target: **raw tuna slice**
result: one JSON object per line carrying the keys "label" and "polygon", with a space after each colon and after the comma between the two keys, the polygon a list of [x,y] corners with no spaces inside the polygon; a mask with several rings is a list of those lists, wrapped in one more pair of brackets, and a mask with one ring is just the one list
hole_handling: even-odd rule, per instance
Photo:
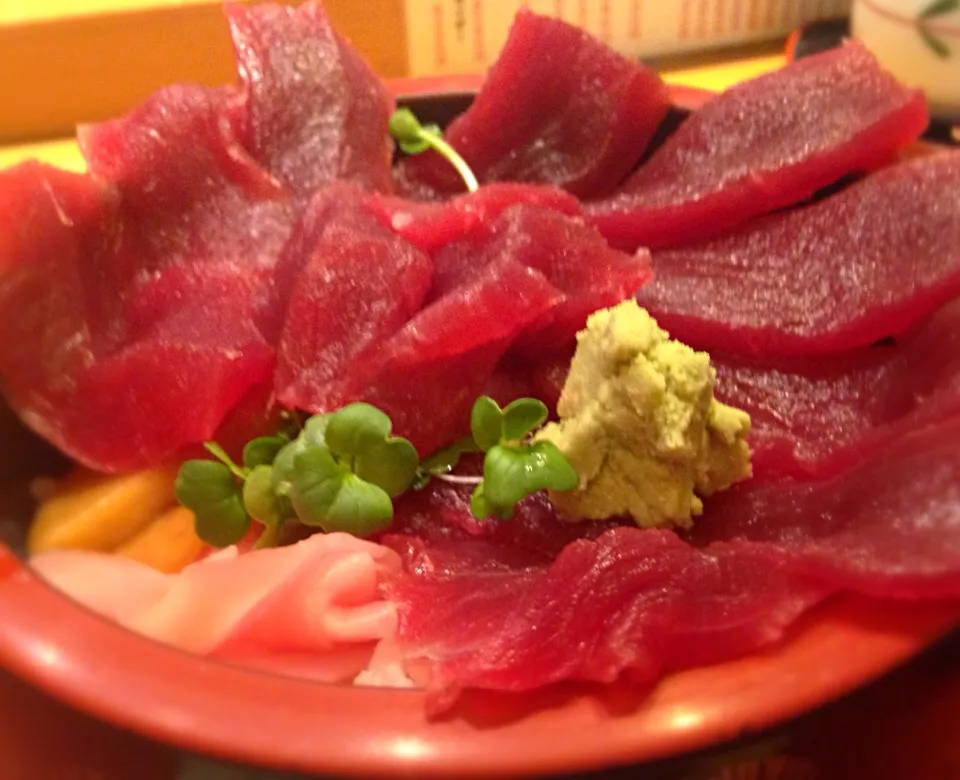
{"label": "raw tuna slice", "polygon": [[[97,298],[110,300],[122,292],[130,299],[140,295],[140,286],[166,288],[169,309],[179,311],[191,305],[180,298],[197,299],[190,291],[198,276],[213,275],[226,284],[229,277],[235,278],[238,320],[244,320],[240,300],[255,301],[242,291],[249,286],[248,274],[271,270],[289,233],[294,211],[280,184],[253,161],[241,146],[228,119],[239,98],[233,90],[178,86],[160,90],[124,118],[82,128],[79,139],[93,177],[109,182],[120,196],[118,235],[97,252],[97,269],[88,282]],[[259,310],[246,312],[264,326],[265,338],[276,335],[275,312],[266,309],[270,296],[263,294]],[[107,323],[92,323],[96,333],[118,325],[116,318]],[[214,302],[203,299],[194,301],[201,308]],[[122,331],[118,343],[129,335]]]}
{"label": "raw tuna slice", "polygon": [[804,200],[816,191],[852,172],[869,170],[892,159],[896,151],[919,136],[929,121],[922,93],[898,84],[859,43],[849,42],[837,49],[800,60],[785,68],[730,89],[693,114],[612,197],[588,207],[589,215],[613,244],[624,248],[678,246],[719,234],[754,217]]}
{"label": "raw tuna slice", "polygon": [[693,532],[697,541],[741,539],[776,545],[806,575],[837,586],[880,597],[928,598],[960,596],[960,417],[895,440],[853,468],[828,481],[793,485],[745,483],[712,498]]}
{"label": "raw tuna slice", "polygon": [[[520,9],[506,43],[473,105],[450,125],[445,135],[474,171],[480,182],[507,181],[552,183],[584,198],[610,192],[633,168],[669,108],[666,88],[654,72],[615,52],[572,25]],[[464,185],[450,165],[433,151],[401,161],[396,175],[399,193],[428,199],[463,191]]]}
{"label": "raw tuna slice", "polygon": [[931,598],[960,596],[960,419],[908,436],[835,480],[789,487],[746,483],[710,499],[705,517],[693,528],[698,547],[666,531],[561,523],[543,502],[526,503],[511,522],[479,526],[469,516],[465,498],[451,499],[449,487],[398,506],[397,533],[382,540],[402,556],[405,570],[386,587],[401,611],[398,638],[409,675],[431,687],[435,712],[448,707],[463,686],[519,692],[561,680],[610,681],[621,675],[649,684],[671,669],[708,664],[761,649],[776,641],[798,615],[833,592],[851,590],[878,597]]}
{"label": "raw tuna slice", "polygon": [[433,264],[427,256],[382,225],[355,189],[336,187],[320,191],[306,209],[284,253],[279,273],[292,281],[279,345],[275,381],[276,397],[281,404],[314,412],[327,411],[342,403],[359,355],[389,339],[420,310],[432,282]]}
{"label": "raw tuna slice", "polygon": [[[560,521],[545,494],[532,495],[519,504],[509,522],[476,519],[470,509],[471,489],[434,479],[426,488],[405,494],[397,500],[394,522],[383,536],[384,542],[410,559],[421,551],[428,550],[432,560],[441,563],[437,571],[454,569],[468,559],[479,568],[488,567],[492,569],[517,568],[550,563],[569,543],[582,539],[595,539],[605,532],[624,524],[614,520],[568,523]],[[465,455],[457,465],[457,474],[468,475],[482,473],[482,458]],[[491,549],[496,551],[495,555],[488,555]]]}
{"label": "raw tuna slice", "polygon": [[902,344],[878,346],[834,356],[777,360],[713,357],[718,372],[717,397],[746,410],[751,416],[750,440],[754,481],[786,476],[798,478],[826,477],[853,465],[885,443],[913,429],[940,424],[953,417],[960,417],[960,301],[949,305]]}
{"label": "raw tuna slice", "polygon": [[488,385],[487,393],[503,405],[517,398],[527,396],[536,398],[545,403],[553,416],[569,371],[575,344],[570,344],[568,348],[539,358],[521,355],[508,355],[499,364]]}
{"label": "raw tuna slice", "polygon": [[823,353],[864,345],[904,331],[960,292],[960,152],[948,152],[887,167],[838,194],[801,209],[768,216],[729,235],[687,248],[654,253],[655,281],[643,288],[637,298],[672,336],[699,348],[772,355]]}
{"label": "raw tuna slice", "polygon": [[523,330],[555,308],[563,297],[540,273],[513,262],[488,266],[482,274],[432,302],[382,345],[369,349],[353,363],[359,374],[351,378],[351,387],[345,390],[344,401],[365,400],[391,414],[396,434],[409,438],[423,457],[461,438],[469,429],[470,408],[493,373],[498,360]]}
{"label": "raw tuna slice", "polygon": [[[206,343],[188,342],[165,334],[131,344],[117,352],[95,360],[88,370],[75,378],[73,390],[60,399],[60,412],[45,423],[58,426],[52,436],[36,428],[67,454],[87,466],[103,472],[131,471],[162,462],[184,448],[213,438],[233,407],[252,394],[263,396],[274,364],[273,348],[258,341],[238,348],[230,335],[218,340],[212,337]],[[256,433],[267,412],[263,407],[259,425],[253,428]]]}
{"label": "raw tuna slice", "polygon": [[[572,541],[555,554],[534,542],[522,547],[516,540],[459,533],[448,528],[437,528],[430,536],[390,536],[384,540],[404,558],[404,574],[387,584],[389,598],[400,606],[399,640],[409,674],[432,690],[431,710],[438,713],[451,705],[462,687],[521,692],[563,680],[611,681],[624,674],[641,683],[653,682],[668,670],[716,662],[752,651],[776,641],[795,617],[830,593],[829,587],[800,580],[782,563],[775,548],[740,542],[699,551],[670,532],[622,527]],[[541,532],[565,527],[551,514],[540,520]]]}
{"label": "raw tuna slice", "polygon": [[0,386],[7,401],[28,425],[60,447],[65,444],[60,421],[62,399],[71,391],[73,377],[92,361],[88,311],[98,312],[105,305],[87,294],[87,282],[95,268],[89,262],[114,227],[117,197],[111,189],[85,176],[72,174],[34,162],[28,162],[0,173]]}
{"label": "raw tuna slice", "polygon": [[611,249],[599,233],[580,219],[535,206],[517,205],[508,208],[499,216],[480,226],[462,240],[447,245],[435,254],[435,276],[432,295],[442,295],[480,274],[491,265],[508,261],[537,270],[564,295],[563,300],[542,318],[528,327],[513,346],[514,351],[537,356],[570,346],[592,312],[618,303],[636,293],[651,277],[648,253],[644,250],[630,255]]}
{"label": "raw tuna slice", "polygon": [[186,445],[209,439],[239,399],[270,383],[279,316],[269,297],[272,271],[293,215],[279,185],[249,157],[234,136],[230,119],[237,96],[232,90],[174,86],[158,93],[125,118],[83,129],[80,139],[93,176],[73,177],[39,166],[24,166],[2,175],[0,217],[5,236],[2,265],[9,267],[1,287],[0,381],[11,404],[32,428],[83,464],[105,472],[153,465]]}
{"label": "raw tuna slice", "polygon": [[399,569],[398,555],[386,548],[342,534],[317,535],[289,547],[261,550],[238,556],[233,548],[191,565],[178,574],[166,575],[129,560],[103,554],[79,551],[56,551],[33,557],[30,564],[44,578],[86,606],[146,636],[195,653],[255,666],[277,673],[335,681],[349,680],[365,667],[377,641],[394,635],[397,623],[396,607],[379,594],[380,586]]}
{"label": "raw tuna slice", "polygon": [[[494,371],[485,383],[482,393],[493,398],[502,407],[517,399],[524,397],[539,397],[533,390],[533,385],[522,369],[514,371],[514,361],[511,356],[507,356],[499,362]],[[546,399],[540,398],[546,403]]]}
{"label": "raw tuna slice", "polygon": [[578,200],[565,191],[549,186],[509,183],[495,183],[481,187],[475,192],[456,197],[442,203],[420,203],[397,197],[371,198],[371,205],[379,211],[385,224],[406,240],[430,254],[488,224],[510,207],[519,204],[538,206],[572,216],[580,216],[582,209]]}
{"label": "raw tuna slice", "polygon": [[557,354],[550,359],[538,363],[533,366],[531,372],[531,381],[536,397],[541,399],[551,409],[555,410],[568,375],[573,354],[572,348],[569,352]]}
{"label": "raw tuna slice", "polygon": [[309,196],[317,187],[337,179],[347,179],[363,187],[387,192],[392,189],[390,167],[393,145],[386,126],[394,104],[386,87],[355,50],[334,31],[319,1],[309,0],[295,9],[275,4],[254,5],[228,4],[226,11],[236,51],[239,71],[247,92],[244,141],[251,154],[296,195]]}
{"label": "raw tuna slice", "polygon": [[[272,264],[289,228],[283,186],[250,157],[238,139],[234,119],[240,97],[234,90],[187,86],[173,86],[159,90],[123,118],[80,128],[77,136],[92,176],[115,185],[121,196],[124,220],[132,222],[125,229],[123,239],[139,241],[141,250],[156,256],[142,262],[151,271],[164,265],[193,263],[197,255],[214,254],[232,262]],[[142,269],[134,258],[123,258],[124,268],[132,278]],[[125,236],[132,229],[134,237]]]}
{"label": "raw tuna slice", "polygon": [[[0,294],[0,388],[12,407],[31,428],[84,465],[103,470],[135,468],[154,463],[186,444],[212,436],[224,415],[241,396],[270,377],[273,356],[254,323],[236,313],[256,305],[257,293],[207,301],[201,292],[211,288],[184,278],[171,292],[183,295],[183,305],[167,319],[156,318],[150,327],[133,317],[138,338],[129,340],[122,304],[137,300],[118,291],[105,297],[98,272],[107,270],[119,224],[115,191],[91,180],[31,163],[0,174],[0,222],[3,228]],[[219,330],[195,321],[201,306],[210,320],[224,327]],[[225,284],[230,295],[241,291],[232,276]],[[147,287],[165,283],[162,276],[147,282]]]}

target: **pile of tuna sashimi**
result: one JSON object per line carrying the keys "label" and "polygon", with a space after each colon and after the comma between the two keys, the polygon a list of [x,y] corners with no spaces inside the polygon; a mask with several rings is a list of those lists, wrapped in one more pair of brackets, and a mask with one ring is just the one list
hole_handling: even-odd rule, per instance
{"label": "pile of tuna sashimi", "polygon": [[80,465],[106,474],[174,466],[178,500],[192,511],[207,552],[175,574],[98,552],[59,550],[32,555],[33,569],[78,600],[134,631],[210,657],[313,680],[427,689],[431,715],[448,711],[463,690],[527,691],[563,681],[652,683],[670,671],[745,656],[777,642],[802,613],[844,591],[887,600],[960,598],[960,151],[914,152],[929,121],[923,95],[896,82],[854,41],[718,94],[665,135],[669,96],[658,75],[563,22],[522,10],[473,104],[442,131],[397,106],[388,88],[330,24],[319,2],[297,7],[231,5],[225,9],[236,52],[238,84],[219,88],[179,85],[163,88],[123,117],[78,131],[89,172],[79,176],[31,161],[0,173],[0,391],[24,423]]}

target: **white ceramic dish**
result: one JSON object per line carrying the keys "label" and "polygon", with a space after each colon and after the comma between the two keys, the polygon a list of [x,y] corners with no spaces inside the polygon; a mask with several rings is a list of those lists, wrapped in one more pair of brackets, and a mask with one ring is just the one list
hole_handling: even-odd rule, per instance
{"label": "white ceramic dish", "polygon": [[851,26],[852,34],[864,43],[899,80],[923,89],[927,94],[932,114],[941,118],[960,123],[960,0],[855,0],[852,9]]}

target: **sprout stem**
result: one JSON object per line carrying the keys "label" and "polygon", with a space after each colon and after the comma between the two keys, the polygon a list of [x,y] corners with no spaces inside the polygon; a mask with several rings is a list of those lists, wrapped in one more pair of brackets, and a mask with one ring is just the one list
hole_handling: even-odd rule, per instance
{"label": "sprout stem", "polygon": [[390,135],[398,141],[402,150],[408,154],[418,154],[431,147],[449,162],[457,171],[464,181],[469,192],[476,192],[479,187],[478,181],[467,163],[453,147],[443,139],[442,132],[437,125],[422,125],[410,108],[399,108],[389,117],[388,128]]}
{"label": "sprout stem", "polygon": [[246,471],[237,465],[220,445],[215,442],[205,442],[203,446],[209,452],[216,458],[226,465],[235,476],[241,480],[245,480],[247,475]]}
{"label": "sprout stem", "polygon": [[483,476],[461,476],[446,474],[432,474],[435,478],[446,481],[450,483],[462,485],[470,485],[474,486],[483,483]]}
{"label": "sprout stem", "polygon": [[253,546],[253,549],[263,549],[277,546],[279,539],[279,524],[275,525],[267,525],[262,532]]}
{"label": "sprout stem", "polygon": [[463,179],[469,192],[477,192],[479,185],[477,179],[467,163],[451,145],[442,138],[430,133],[423,132],[419,135],[423,142],[434,148],[437,152],[444,156],[454,167]]}

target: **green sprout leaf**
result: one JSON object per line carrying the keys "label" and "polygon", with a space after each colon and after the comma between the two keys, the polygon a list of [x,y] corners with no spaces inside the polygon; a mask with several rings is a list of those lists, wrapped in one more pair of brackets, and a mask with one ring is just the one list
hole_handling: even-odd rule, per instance
{"label": "green sprout leaf", "polygon": [[388,122],[388,128],[391,135],[406,154],[415,155],[433,149],[446,159],[457,170],[470,192],[477,191],[479,184],[474,174],[460,154],[443,138],[440,128],[435,125],[422,125],[409,108],[399,108],[391,116]]}
{"label": "green sprout leaf", "polygon": [[311,447],[317,447],[326,449],[325,432],[333,416],[331,413],[311,416],[304,424],[297,438],[281,447],[274,459],[273,463],[272,486],[275,493],[282,496],[288,495],[290,491],[296,455]]}
{"label": "green sprout leaf", "polygon": [[548,409],[541,401],[531,398],[521,398],[510,403],[503,409],[503,438],[508,441],[520,441],[545,422],[548,416]]}
{"label": "green sprout leaf", "polygon": [[471,413],[471,430],[472,436],[480,450],[485,452],[500,442],[504,435],[503,416],[501,410],[496,401],[487,396],[480,396],[474,404]]}
{"label": "green sprout leaf", "polygon": [[306,422],[298,438],[307,444],[315,446],[326,446],[326,430],[334,416],[333,412],[311,416]]}
{"label": "green sprout leaf", "polygon": [[474,490],[471,496],[471,511],[474,516],[479,519],[485,519],[493,515],[493,508],[486,499],[484,492],[484,486],[481,482]]}
{"label": "green sprout leaf", "polygon": [[380,444],[389,436],[392,427],[390,419],[387,415],[375,407],[365,403],[353,403],[334,413],[326,426],[325,435],[326,444],[334,455],[349,457],[355,457]]}
{"label": "green sprout leaf", "polygon": [[442,139],[442,131],[438,125],[434,124],[421,125],[413,113],[408,109],[403,108],[396,111],[391,117],[388,123],[388,127],[391,134],[397,141],[402,151],[410,155],[417,155],[431,148],[430,139]]}
{"label": "green sprout leaf", "polygon": [[579,483],[579,476],[566,458],[552,442],[542,441],[533,444],[520,446],[498,445],[488,451],[484,460],[483,498],[493,509],[509,516],[516,505],[527,496],[545,489],[564,491],[575,489]]}
{"label": "green sprout leaf", "polygon": [[326,510],[335,498],[344,477],[349,471],[340,465],[326,448],[318,447],[307,447],[295,455],[293,468],[290,476],[291,486],[290,499],[295,512],[302,523],[309,526],[317,526],[325,528]]}
{"label": "green sprout leaf", "polygon": [[240,485],[230,467],[223,463],[209,460],[192,460],[181,464],[175,484],[175,493],[179,502],[194,512],[196,534],[205,542],[216,547],[227,547],[240,541],[250,529],[251,519],[244,506]]}
{"label": "green sprout leaf", "polygon": [[391,498],[382,488],[364,481],[336,461],[327,449],[310,447],[296,455],[292,483],[291,501],[296,514],[305,525],[319,526],[326,532],[345,532],[364,537],[387,527],[394,516]]}
{"label": "green sprout leaf", "polygon": [[543,469],[542,473],[543,477],[542,486],[538,489],[548,489],[559,492],[573,491],[580,486],[580,478],[578,473],[563,453],[552,441],[539,441],[529,445],[529,453],[532,461],[538,466],[542,464]]}
{"label": "green sprout leaf", "polygon": [[272,489],[278,495],[289,495],[292,482],[296,456],[310,446],[302,433],[298,438],[284,446],[277,454],[272,465]]}
{"label": "green sprout leaf", "polygon": [[277,526],[286,518],[283,503],[277,495],[273,487],[273,468],[268,465],[260,465],[253,468],[243,486],[242,495],[243,501],[247,511],[254,519],[266,526],[273,527]]}
{"label": "green sprout leaf", "polygon": [[511,507],[520,502],[523,498],[541,488],[540,484],[533,485],[529,460],[524,449],[497,445],[489,450],[484,459],[484,492],[487,499],[493,505],[503,507]]}
{"label": "green sprout leaf", "polygon": [[243,462],[246,469],[253,469],[258,466],[272,464],[278,453],[288,441],[281,436],[276,435],[255,438],[246,444],[243,450]]}
{"label": "green sprout leaf", "polygon": [[410,487],[416,477],[419,464],[419,456],[413,445],[406,439],[392,436],[368,449],[356,459],[354,467],[356,475],[363,480],[379,487],[392,497],[400,495]]}
{"label": "green sprout leaf", "polygon": [[391,116],[388,121],[388,130],[403,151],[408,154],[418,154],[431,147],[423,139],[425,129],[410,109],[406,108],[399,108]]}
{"label": "green sprout leaf", "polygon": [[294,517],[293,508],[287,496],[277,494],[273,485],[273,466],[261,465],[253,468],[243,486],[242,498],[246,508],[251,517],[263,525],[264,529],[254,545],[254,549],[277,546],[280,540],[280,534],[286,521]]}
{"label": "green sprout leaf", "polygon": [[[533,398],[518,399],[502,409],[493,398],[480,396],[471,410],[471,435],[438,451],[421,463],[414,445],[405,438],[391,436],[392,422],[387,414],[367,403],[354,403],[334,412],[314,415],[304,421],[292,411],[285,423],[295,423],[295,434],[282,431],[250,440],[243,449],[243,466],[238,466],[215,441],[205,445],[217,460],[192,460],[182,465],[177,481],[177,499],[195,513],[197,532],[209,544],[224,547],[242,540],[254,520],[264,527],[254,548],[281,545],[285,537],[296,538],[295,524],[364,537],[388,528],[394,513],[392,499],[435,478],[474,488],[470,508],[478,518],[508,518],[522,499],[543,489],[573,490],[579,482],[576,472],[555,445],[545,442],[530,443],[530,434],[547,420],[547,406]],[[464,453],[485,452],[483,475],[451,473]]]}
{"label": "green sprout leaf", "polygon": [[482,520],[492,517],[501,520],[506,520],[512,515],[513,507],[504,507],[493,504],[487,499],[484,489],[484,483],[480,483],[474,490],[471,496],[471,513],[477,518]]}

